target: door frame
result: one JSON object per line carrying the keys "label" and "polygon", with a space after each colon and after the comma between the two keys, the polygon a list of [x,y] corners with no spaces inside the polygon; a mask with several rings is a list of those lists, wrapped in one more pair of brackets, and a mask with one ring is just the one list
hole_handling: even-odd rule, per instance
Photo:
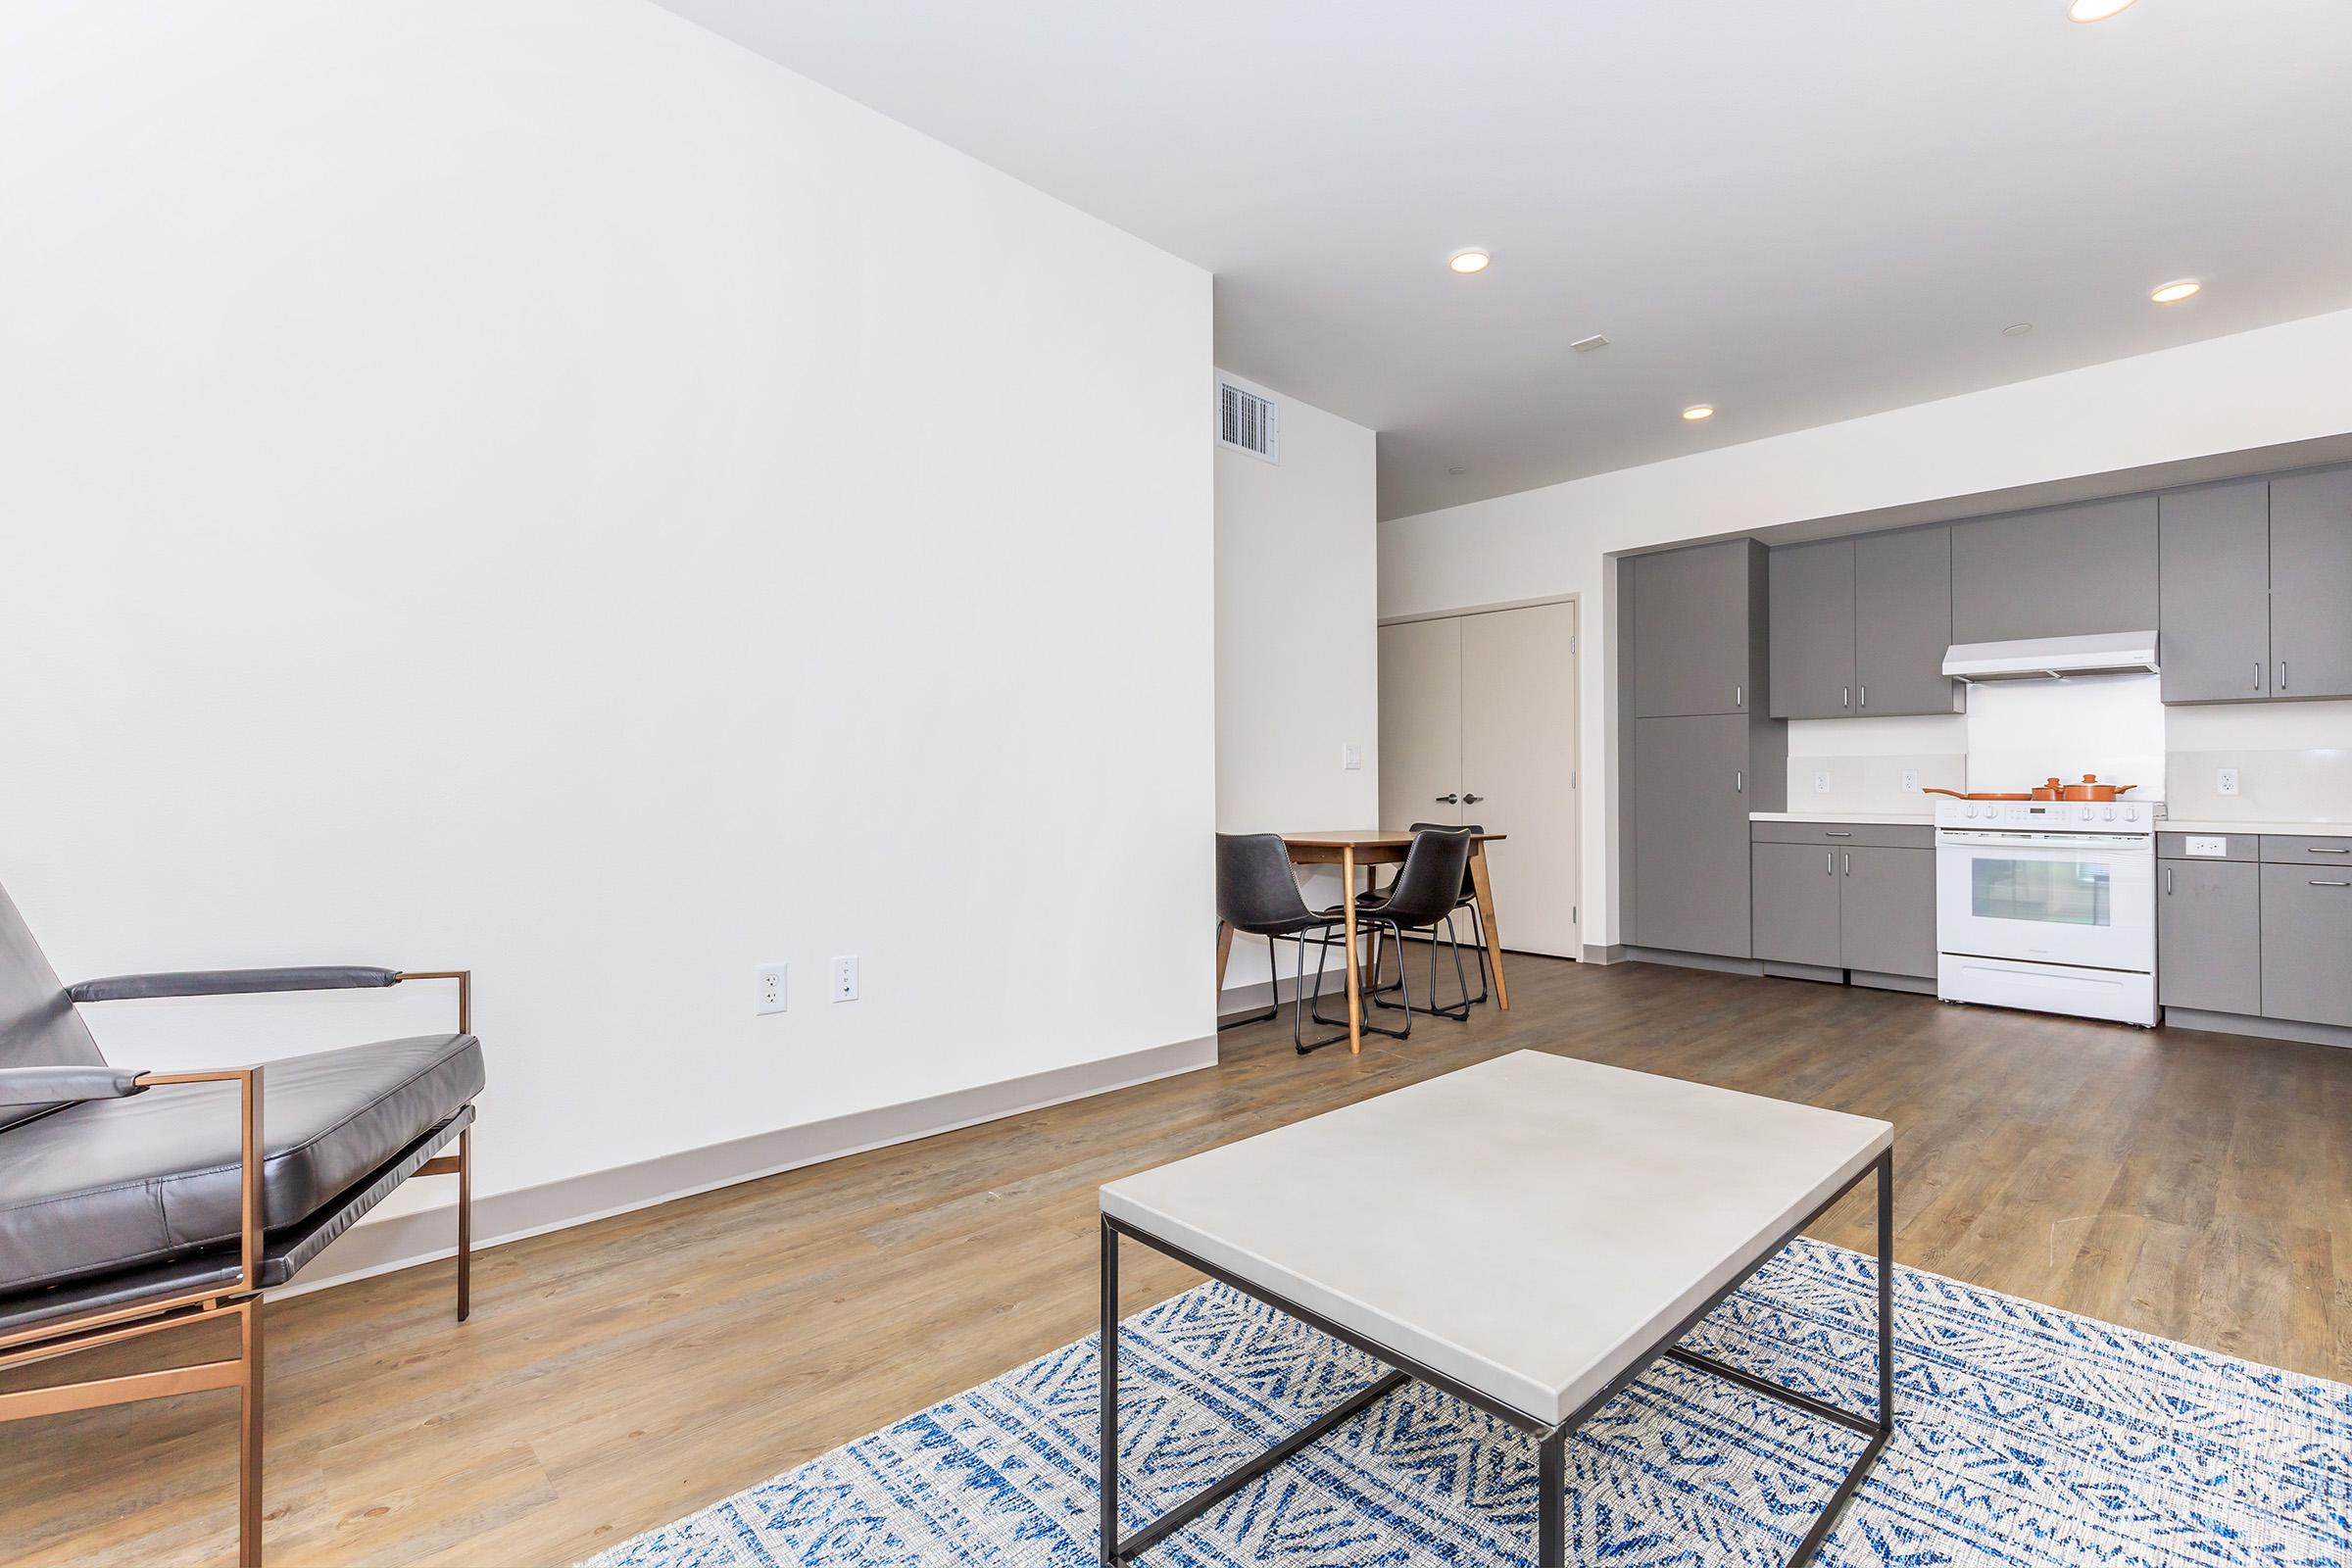
{"label": "door frame", "polygon": [[1583,737],[1586,698],[1582,684],[1583,643],[1589,623],[1581,591],[1438,610],[1376,616],[1376,628],[1431,620],[1449,619],[1562,604],[1574,606],[1574,628],[1568,675],[1575,706],[1571,757],[1576,806],[1571,817],[1578,880],[1574,903],[1578,952],[1569,961],[1582,961],[1592,950],[1585,937],[1582,907],[1588,873],[1582,808],[1585,798]]}

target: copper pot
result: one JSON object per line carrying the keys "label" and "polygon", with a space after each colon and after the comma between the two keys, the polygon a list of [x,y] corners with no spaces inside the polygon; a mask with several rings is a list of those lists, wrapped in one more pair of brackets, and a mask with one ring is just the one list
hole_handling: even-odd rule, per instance
{"label": "copper pot", "polygon": [[2095,775],[2084,775],[2081,783],[2064,785],[2058,798],[2068,802],[2090,803],[2111,803],[2137,786],[2100,783]]}
{"label": "copper pot", "polygon": [[2064,799],[2064,786],[2059,778],[2051,775],[2043,785],[2036,786],[2032,792],[2031,799],[2037,802],[2056,802]]}

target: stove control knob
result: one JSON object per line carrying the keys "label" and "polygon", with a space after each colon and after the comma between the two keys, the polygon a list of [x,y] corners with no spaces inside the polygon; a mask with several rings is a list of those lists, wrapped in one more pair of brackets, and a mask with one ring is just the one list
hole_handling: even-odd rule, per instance
{"label": "stove control knob", "polygon": [[2115,820],[2117,814],[2113,807],[2103,808],[2103,819],[2110,821]]}
{"label": "stove control knob", "polygon": [[2082,821],[2089,821],[2092,817],[2093,813],[2090,808],[2084,807],[2080,809],[2080,816]]}
{"label": "stove control knob", "polygon": [[2138,818],[2137,807],[2126,807],[2124,814],[2125,820],[2129,822],[2136,822]]}

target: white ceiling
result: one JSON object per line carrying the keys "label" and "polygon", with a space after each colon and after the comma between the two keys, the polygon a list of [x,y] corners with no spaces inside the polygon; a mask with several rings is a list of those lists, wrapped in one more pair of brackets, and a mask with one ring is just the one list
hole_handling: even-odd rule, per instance
{"label": "white ceiling", "polygon": [[[1224,368],[1379,429],[1381,515],[1401,515],[2352,306],[2352,0],[2144,0],[2110,23],[2070,24],[2061,0],[1589,0],[1545,5],[1380,0],[662,0],[671,9],[1216,273],[1217,357]],[[2208,280],[2202,297],[2166,310],[2146,302],[2150,287],[2182,274]],[[1454,277],[1446,258],[1467,245],[1494,252],[1487,274]],[[1678,410],[1703,400],[1722,413],[1691,426]],[[1568,345],[1597,331],[1613,346],[1580,357]]]}

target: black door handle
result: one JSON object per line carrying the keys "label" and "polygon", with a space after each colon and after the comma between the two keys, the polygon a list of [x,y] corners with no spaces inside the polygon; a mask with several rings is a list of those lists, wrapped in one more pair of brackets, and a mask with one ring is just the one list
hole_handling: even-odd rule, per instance
{"label": "black door handle", "polygon": [[1456,794],[1449,793],[1445,795],[1434,798],[1439,804],[1457,804],[1458,798]]}
{"label": "black door handle", "polygon": [[1475,805],[1482,801],[1484,797],[1471,793],[1462,795],[1461,804],[1466,805]]}

